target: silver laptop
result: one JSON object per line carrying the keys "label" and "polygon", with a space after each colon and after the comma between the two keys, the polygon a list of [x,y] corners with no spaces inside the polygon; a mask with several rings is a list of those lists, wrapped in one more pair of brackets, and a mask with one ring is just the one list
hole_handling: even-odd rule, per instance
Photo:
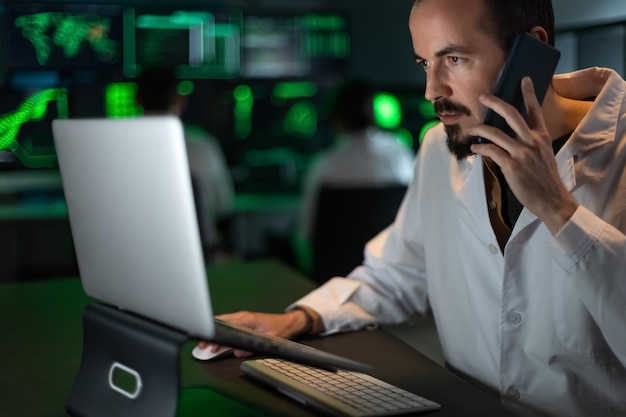
{"label": "silver laptop", "polygon": [[55,120],[52,127],[82,285],[87,294],[106,303],[175,328],[197,338],[274,357],[326,368],[340,368],[368,372],[368,365],[283,339],[261,335],[246,329],[236,328],[214,320],[195,208],[182,125],[177,117],[161,116],[130,119],[81,119]]}

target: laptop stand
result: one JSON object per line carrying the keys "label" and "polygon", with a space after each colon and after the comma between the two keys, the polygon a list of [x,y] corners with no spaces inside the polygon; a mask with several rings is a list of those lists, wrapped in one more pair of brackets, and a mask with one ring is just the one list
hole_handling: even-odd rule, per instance
{"label": "laptop stand", "polygon": [[83,312],[83,353],[79,371],[66,403],[66,410],[73,417],[144,417],[175,417],[178,404],[180,378],[179,355],[181,346],[187,339],[187,335],[105,305],[95,303],[87,306]]}

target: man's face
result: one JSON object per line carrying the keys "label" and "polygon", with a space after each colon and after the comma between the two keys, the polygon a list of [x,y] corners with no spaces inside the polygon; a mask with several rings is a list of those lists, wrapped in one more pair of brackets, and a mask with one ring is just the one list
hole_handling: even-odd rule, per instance
{"label": "man's face", "polygon": [[478,100],[479,95],[492,93],[504,63],[505,55],[494,36],[489,34],[481,25],[483,12],[483,0],[424,0],[412,10],[409,23],[416,61],[426,71],[426,88],[425,97],[434,104],[434,108],[444,125],[448,138],[448,148],[460,160],[472,154],[469,148],[474,139],[466,134],[467,129],[482,122],[487,110]]}

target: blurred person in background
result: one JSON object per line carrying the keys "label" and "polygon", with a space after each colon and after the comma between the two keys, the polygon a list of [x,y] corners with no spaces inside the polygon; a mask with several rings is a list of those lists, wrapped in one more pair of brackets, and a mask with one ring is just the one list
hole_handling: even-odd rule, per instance
{"label": "blurred person in background", "polygon": [[[218,140],[212,135],[199,127],[184,124],[185,139],[196,205],[199,214],[200,228],[205,254],[212,256],[219,252],[225,240],[224,233],[220,233],[218,226],[221,222],[226,222],[232,211],[234,192],[233,180]],[[187,104],[187,97],[178,93],[179,81],[173,69],[168,67],[151,67],[144,70],[137,79],[137,85],[136,102],[143,107],[145,116],[173,115],[180,118]]]}
{"label": "blurred person in background", "polygon": [[374,100],[377,90],[365,80],[354,79],[340,84],[330,96],[329,123],[336,135],[334,145],[315,158],[305,177],[303,197],[299,217],[298,232],[301,238],[309,242],[311,238],[318,193],[321,186],[362,187],[400,185],[408,185],[413,177],[413,168],[414,154],[413,150],[402,144],[393,132],[385,131],[378,127],[374,112]]}

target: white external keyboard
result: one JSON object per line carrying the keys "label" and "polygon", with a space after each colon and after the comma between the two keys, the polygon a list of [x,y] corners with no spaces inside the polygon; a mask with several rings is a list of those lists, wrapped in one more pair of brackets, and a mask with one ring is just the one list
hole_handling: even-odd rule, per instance
{"label": "white external keyboard", "polygon": [[391,416],[440,409],[440,405],[427,399],[368,375],[356,372],[344,371],[330,371],[277,359],[258,359],[242,362],[241,369],[245,374],[272,386],[282,393],[306,405],[334,415],[360,417]]}

